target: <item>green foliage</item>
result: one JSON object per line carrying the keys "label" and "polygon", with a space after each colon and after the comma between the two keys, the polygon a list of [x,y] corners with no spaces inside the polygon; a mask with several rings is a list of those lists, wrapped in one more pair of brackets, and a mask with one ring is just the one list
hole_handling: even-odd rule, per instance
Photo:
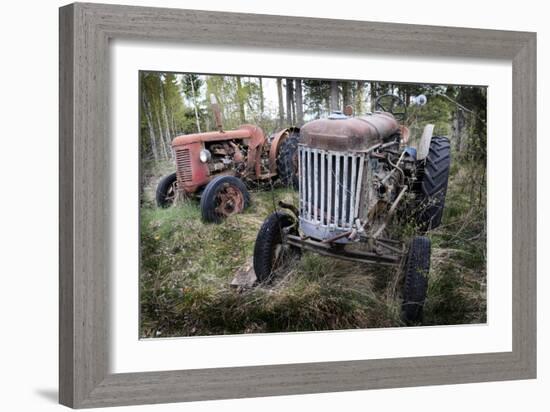
{"label": "green foliage", "polygon": [[424,324],[431,325],[466,323],[486,323],[486,244],[487,240],[486,221],[486,189],[484,181],[478,180],[483,168],[472,162],[454,163],[451,169],[450,181],[443,221],[443,225],[431,234],[432,244],[432,254],[428,298],[425,309]]}
{"label": "green foliage", "polygon": [[330,86],[330,82],[318,80],[304,80],[303,83],[305,98],[306,113],[315,118],[319,118],[326,114],[330,110],[329,106]]}

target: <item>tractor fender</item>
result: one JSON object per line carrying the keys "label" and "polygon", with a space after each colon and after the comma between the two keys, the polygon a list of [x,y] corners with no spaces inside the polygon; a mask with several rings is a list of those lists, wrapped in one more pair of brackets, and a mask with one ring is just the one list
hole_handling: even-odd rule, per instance
{"label": "tractor fender", "polygon": [[247,169],[249,172],[253,172],[256,177],[260,176],[261,172],[261,157],[262,147],[264,144],[266,139],[262,129],[256,125],[246,124],[241,126],[238,128],[248,130],[250,134],[250,139],[248,143],[248,150]]}
{"label": "tractor fender", "polygon": [[289,127],[276,132],[272,139],[269,151],[269,167],[270,173],[275,174],[277,173],[277,159],[281,145],[292,133],[299,133],[300,129],[297,127]]}
{"label": "tractor fender", "polygon": [[424,129],[417,149],[417,160],[424,160],[428,155],[433,134],[434,128],[434,124],[427,124]]}

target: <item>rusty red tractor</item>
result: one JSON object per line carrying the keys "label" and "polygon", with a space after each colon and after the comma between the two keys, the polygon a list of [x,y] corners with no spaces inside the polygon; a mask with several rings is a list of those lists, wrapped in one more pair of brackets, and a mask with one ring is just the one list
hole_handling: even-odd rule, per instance
{"label": "rusty red tractor", "polygon": [[[364,263],[400,267],[398,282],[401,286],[401,316],[406,323],[415,324],[421,320],[426,297],[430,264],[431,242],[426,232],[440,225],[445,201],[450,165],[450,141],[445,137],[433,136],[433,125],[427,125],[416,148],[408,147],[409,130],[397,120],[405,120],[407,106],[399,97],[387,94],[375,100],[377,111],[360,117],[354,117],[337,112],[324,119],[311,121],[302,126],[298,146],[299,182],[299,205],[278,203],[284,211],[276,211],[265,220],[257,236],[254,251],[254,270],[260,284],[270,283],[288,262],[299,257],[304,250],[335,258]],[[418,96],[415,101],[421,104],[426,102],[425,96]]]}
{"label": "rusty red tractor", "polygon": [[194,196],[200,197],[201,214],[204,221],[218,223],[230,215],[241,212],[250,204],[250,197],[247,186],[267,184],[277,181],[287,186],[297,187],[297,138],[300,130],[296,128],[287,128],[279,131],[268,138],[259,126],[246,124],[234,130],[223,130],[221,115],[218,105],[212,95],[211,100],[218,131],[182,135],[173,139],[172,146],[176,161],[176,172],[164,177],[157,186],[156,195],[157,206],[164,207],[171,205],[178,198]]}

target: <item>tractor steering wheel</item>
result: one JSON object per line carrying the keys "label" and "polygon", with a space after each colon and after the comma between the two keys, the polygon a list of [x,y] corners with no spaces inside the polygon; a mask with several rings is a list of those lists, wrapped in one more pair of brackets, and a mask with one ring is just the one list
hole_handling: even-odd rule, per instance
{"label": "tractor steering wheel", "polygon": [[375,101],[375,110],[385,112],[391,113],[394,117],[402,122],[404,122],[406,118],[406,105],[404,101],[398,96],[393,94],[383,94],[385,95],[378,96]]}

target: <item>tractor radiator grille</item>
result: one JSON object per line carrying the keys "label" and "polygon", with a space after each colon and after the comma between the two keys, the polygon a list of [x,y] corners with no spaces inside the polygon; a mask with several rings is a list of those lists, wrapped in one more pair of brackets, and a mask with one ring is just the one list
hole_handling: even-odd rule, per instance
{"label": "tractor radiator grille", "polygon": [[185,182],[192,182],[192,171],[190,153],[189,149],[184,148],[182,149],[176,149],[177,177],[178,181]]}
{"label": "tractor radiator grille", "polygon": [[360,153],[337,152],[310,148],[303,146],[299,146],[299,168],[300,218],[307,223],[319,229],[325,228],[318,233],[330,234],[334,229],[349,230],[358,216],[359,212],[365,155]]}

